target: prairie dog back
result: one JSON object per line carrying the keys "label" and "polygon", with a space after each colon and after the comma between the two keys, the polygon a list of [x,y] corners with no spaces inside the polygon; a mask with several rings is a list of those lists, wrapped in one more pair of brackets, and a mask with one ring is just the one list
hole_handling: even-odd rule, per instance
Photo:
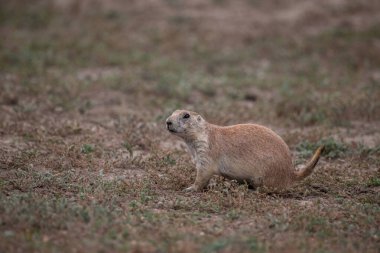
{"label": "prairie dog back", "polygon": [[[293,168],[290,151],[285,142],[274,132],[266,127],[254,124],[240,124],[238,125],[223,127],[214,126],[210,127],[210,154],[218,163],[220,173],[234,179],[253,181],[256,187],[264,184],[269,187],[273,187],[277,188],[285,186],[291,182],[293,177],[293,173],[286,173],[292,171]],[[269,171],[273,171],[272,176],[281,177],[281,180],[278,180],[274,186],[271,180],[265,179]]]}

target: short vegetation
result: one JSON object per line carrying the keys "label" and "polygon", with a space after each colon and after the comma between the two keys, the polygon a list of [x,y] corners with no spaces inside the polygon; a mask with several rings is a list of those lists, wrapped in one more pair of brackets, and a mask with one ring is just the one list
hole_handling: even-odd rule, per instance
{"label": "short vegetation", "polygon": [[[0,218],[0,252],[293,252],[380,252],[380,140],[379,131],[380,109],[380,46],[379,1],[264,1],[238,0],[182,1],[178,0],[138,1],[105,0],[97,1],[14,0],[0,2]],[[224,125],[247,122],[259,123],[270,127],[282,136],[288,144],[297,164],[305,163],[319,145],[325,145],[325,151],[313,175],[287,190],[274,192],[264,189],[250,190],[247,186],[218,177],[213,178],[208,189],[199,193],[182,192],[195,178],[194,166],[182,143],[166,131],[164,120],[176,108],[186,108],[199,112],[212,123]]]}

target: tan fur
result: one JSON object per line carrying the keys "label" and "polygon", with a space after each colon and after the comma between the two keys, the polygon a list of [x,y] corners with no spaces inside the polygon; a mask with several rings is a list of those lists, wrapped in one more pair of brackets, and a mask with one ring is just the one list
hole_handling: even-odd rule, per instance
{"label": "tan fur", "polygon": [[[230,126],[219,126],[208,123],[198,114],[194,112],[182,110],[176,110],[167,120],[167,126],[169,131],[178,136],[184,139],[189,149],[197,170],[196,182],[186,190],[200,190],[204,188],[213,175],[221,175],[229,178],[247,182],[255,187],[259,186],[263,186],[276,189],[282,189],[310,175],[317,163],[323,148],[322,146],[316,151],[312,158],[300,171],[296,171],[293,166],[290,151],[288,147],[281,137],[271,130],[263,126],[254,124],[241,124]],[[183,117],[188,114],[188,118]]]}

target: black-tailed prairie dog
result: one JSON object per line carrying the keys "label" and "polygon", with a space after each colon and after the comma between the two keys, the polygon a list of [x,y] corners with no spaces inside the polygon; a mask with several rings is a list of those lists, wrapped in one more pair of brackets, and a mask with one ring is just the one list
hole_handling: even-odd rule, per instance
{"label": "black-tailed prairie dog", "polygon": [[322,151],[323,147],[318,148],[310,161],[299,170],[296,170],[293,165],[289,148],[282,138],[270,129],[260,125],[252,124],[241,124],[230,126],[219,126],[211,124],[204,120],[198,113],[185,110],[176,110],[172,114],[166,121],[167,129],[173,134],[182,138],[188,146],[197,171],[196,179],[193,185],[186,189],[189,191],[197,191],[201,190],[206,186],[213,175],[219,175],[242,182],[246,182],[254,187],[263,186],[275,189],[282,189],[306,177],[311,174],[318,161]]}

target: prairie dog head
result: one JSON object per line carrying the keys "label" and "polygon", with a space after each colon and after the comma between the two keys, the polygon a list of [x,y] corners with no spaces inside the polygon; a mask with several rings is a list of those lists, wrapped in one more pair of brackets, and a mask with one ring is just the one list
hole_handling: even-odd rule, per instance
{"label": "prairie dog head", "polygon": [[204,133],[206,126],[206,122],[198,113],[190,111],[184,110],[177,110],[172,113],[172,115],[167,118],[166,122],[166,126],[169,132],[185,139],[196,139],[199,134]]}

